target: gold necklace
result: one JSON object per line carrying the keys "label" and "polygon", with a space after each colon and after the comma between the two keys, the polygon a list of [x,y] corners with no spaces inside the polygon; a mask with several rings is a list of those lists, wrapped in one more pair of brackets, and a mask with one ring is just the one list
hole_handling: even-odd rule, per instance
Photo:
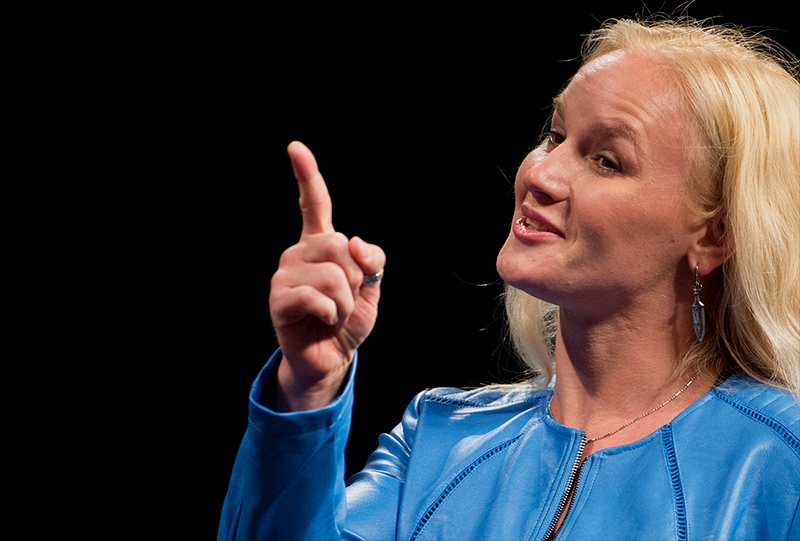
{"label": "gold necklace", "polygon": [[[660,405],[628,422],[616,429],[601,436],[587,440],[587,443],[599,440],[616,433],[637,421],[651,414],[667,405],[676,398],[690,386],[696,379],[700,372],[698,372],[689,382],[674,395]],[[552,419],[553,415],[550,409],[550,405],[548,402],[548,412]]]}

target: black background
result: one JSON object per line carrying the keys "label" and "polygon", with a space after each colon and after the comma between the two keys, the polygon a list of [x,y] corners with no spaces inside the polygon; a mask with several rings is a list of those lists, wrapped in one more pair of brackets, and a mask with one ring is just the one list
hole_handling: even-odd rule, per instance
{"label": "black background", "polygon": [[[467,387],[514,379],[520,372],[503,341],[501,287],[494,260],[510,229],[515,169],[537,140],[549,116],[549,101],[576,69],[582,37],[608,18],[640,15],[649,12],[640,1],[519,3],[514,9],[498,3],[459,4],[449,8],[395,4],[332,8],[298,4],[242,12],[235,10],[175,13],[153,39],[143,31],[127,60],[138,65],[126,83],[125,120],[131,132],[107,150],[116,205],[103,211],[123,224],[106,239],[93,219],[86,227],[115,248],[116,258],[95,270],[99,275],[122,276],[97,304],[114,343],[107,352],[137,388],[114,399],[137,408],[156,403],[150,396],[168,397],[164,404],[135,416],[143,430],[128,446],[139,450],[159,472],[158,481],[150,481],[144,515],[165,517],[164,530],[182,539],[214,539],[231,468],[246,424],[248,388],[257,373],[277,345],[268,316],[269,281],[282,251],[298,240],[301,226],[296,186],[284,148],[293,140],[301,140],[314,151],[332,197],[336,229],[382,246],[388,256],[378,323],[361,350],[352,431],[347,450],[347,474],[358,470],[377,443],[378,433],[391,430],[416,392],[435,386]],[[688,15],[758,28],[789,28],[790,20],[778,2],[753,4],[700,0],[689,6]],[[796,35],[773,29],[766,34],[796,52]],[[651,3],[650,10],[676,11],[678,2]]]}

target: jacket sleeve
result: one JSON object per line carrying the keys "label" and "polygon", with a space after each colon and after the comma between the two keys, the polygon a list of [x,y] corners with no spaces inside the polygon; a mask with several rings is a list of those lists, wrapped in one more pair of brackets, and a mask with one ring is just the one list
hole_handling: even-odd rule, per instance
{"label": "jacket sleeve", "polygon": [[790,525],[790,530],[786,540],[793,540],[800,539],[800,501],[799,499],[794,514],[793,519]]}
{"label": "jacket sleeve", "polygon": [[349,433],[353,399],[353,381],[357,360],[357,353],[344,388],[334,401],[324,408],[307,412],[277,413],[261,405],[261,394],[267,380],[281,358],[279,349],[260,372],[250,390],[248,426],[235,461],[222,511],[218,535],[219,540],[262,540],[341,539],[346,513],[344,470],[344,449]]}
{"label": "jacket sleeve", "polygon": [[345,534],[347,539],[395,539],[397,535],[398,521],[402,496],[405,486],[419,414],[419,405],[425,393],[421,393],[406,409],[402,421],[388,434],[382,434],[379,439],[379,446],[370,456],[364,468],[349,479],[347,483],[347,520]]}

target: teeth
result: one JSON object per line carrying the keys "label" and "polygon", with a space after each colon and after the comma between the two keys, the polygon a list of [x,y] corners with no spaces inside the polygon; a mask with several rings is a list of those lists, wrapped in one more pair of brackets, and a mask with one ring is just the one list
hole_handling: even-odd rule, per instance
{"label": "teeth", "polygon": [[526,218],[526,227],[529,229],[539,231],[547,231],[547,228],[543,226],[540,222],[533,220],[529,218]]}

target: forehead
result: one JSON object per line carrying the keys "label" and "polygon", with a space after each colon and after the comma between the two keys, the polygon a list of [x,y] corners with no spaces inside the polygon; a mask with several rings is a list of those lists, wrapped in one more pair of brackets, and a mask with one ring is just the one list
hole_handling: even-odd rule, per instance
{"label": "forehead", "polygon": [[601,83],[604,78],[607,84],[615,82],[620,83],[618,88],[628,86],[644,92],[649,91],[659,93],[677,89],[675,74],[675,70],[671,69],[673,65],[666,55],[658,52],[628,51],[617,50],[594,59],[582,66],[573,77],[567,88],[590,81],[594,84]]}
{"label": "forehead", "polygon": [[670,69],[667,61],[655,54],[622,52],[618,51],[602,56],[585,65],[577,72],[563,92],[554,99],[555,114],[562,118],[573,118],[584,123],[603,123],[615,134],[639,141],[646,136],[662,139],[671,135],[685,138],[688,127],[688,114],[679,89],[677,78]]}
{"label": "forehead", "polygon": [[[594,119],[589,121],[589,131],[596,133],[601,133],[610,137],[617,137],[628,140],[632,143],[637,144],[639,137],[639,130],[623,120],[619,119],[613,120],[602,120]],[[553,108],[556,116],[563,119],[567,116],[566,115],[562,95],[560,95],[553,99]]]}

